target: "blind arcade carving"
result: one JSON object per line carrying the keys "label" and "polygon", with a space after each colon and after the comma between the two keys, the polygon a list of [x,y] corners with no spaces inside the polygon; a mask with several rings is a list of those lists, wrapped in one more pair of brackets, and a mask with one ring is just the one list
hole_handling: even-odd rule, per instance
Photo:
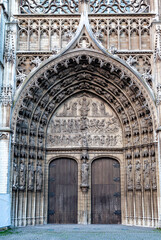
{"label": "blind arcade carving", "polygon": [[122,133],[120,124],[116,115],[112,109],[109,106],[99,99],[91,95],[80,95],[70,99],[66,102],[59,108],[51,119],[49,125],[48,130],[47,147],[55,147],[68,146],[77,147],[86,146],[93,147],[97,146],[104,147],[122,147]]}

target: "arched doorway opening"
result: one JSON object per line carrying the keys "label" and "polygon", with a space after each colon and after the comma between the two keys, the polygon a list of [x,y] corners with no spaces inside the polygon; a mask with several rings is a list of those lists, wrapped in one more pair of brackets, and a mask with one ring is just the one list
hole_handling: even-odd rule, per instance
{"label": "arched doorway opening", "polygon": [[68,158],[60,158],[52,161],[49,166],[49,172],[48,193],[48,223],[77,223],[77,212],[78,190],[78,172],[77,163],[75,160]]}
{"label": "arched doorway opening", "polygon": [[103,158],[96,159],[92,164],[92,175],[91,182],[92,180],[91,189],[91,222],[94,224],[120,224],[121,222],[121,200],[120,177],[120,164],[115,159],[107,158],[103,157]]}

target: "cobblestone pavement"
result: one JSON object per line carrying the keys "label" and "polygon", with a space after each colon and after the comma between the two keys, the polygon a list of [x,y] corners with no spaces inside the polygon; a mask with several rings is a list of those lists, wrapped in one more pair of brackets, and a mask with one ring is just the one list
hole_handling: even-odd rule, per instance
{"label": "cobblestone pavement", "polygon": [[149,240],[161,240],[161,230],[156,229],[152,228],[134,227],[127,226],[121,225],[45,225],[43,226],[36,226],[32,227],[30,226],[26,227],[16,228],[5,236],[0,235],[0,239],[15,240],[40,240],[38,239],[45,240]]}

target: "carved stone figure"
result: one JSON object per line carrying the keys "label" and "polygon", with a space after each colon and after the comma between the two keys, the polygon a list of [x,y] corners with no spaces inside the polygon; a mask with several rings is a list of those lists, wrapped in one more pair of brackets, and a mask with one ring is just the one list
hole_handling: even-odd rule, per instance
{"label": "carved stone figure", "polygon": [[88,111],[89,113],[90,108],[88,107],[90,103],[89,100],[88,101],[86,97],[83,97],[81,101],[79,103],[81,106],[80,110],[81,116],[88,116]]}
{"label": "carved stone figure", "polygon": [[135,174],[135,182],[136,188],[137,190],[141,190],[141,165],[139,160],[136,161],[135,171],[136,169]]}
{"label": "carved stone figure", "polygon": [[84,159],[81,167],[81,187],[89,187],[89,164],[85,162],[87,161]]}
{"label": "carved stone figure", "polygon": [[42,166],[40,162],[37,163],[36,176],[36,188],[39,192],[40,191],[42,190],[42,186],[43,176]]}
{"label": "carved stone figure", "polygon": [[130,160],[128,160],[127,173],[127,186],[128,190],[132,190],[133,188],[133,176],[132,169],[132,165]]}
{"label": "carved stone figure", "polygon": [[35,172],[33,164],[33,161],[32,163],[30,162],[29,161],[28,170],[28,190],[32,191],[34,188],[34,178],[35,176],[34,177]]}
{"label": "carved stone figure", "polygon": [[150,189],[150,167],[148,161],[149,160],[144,160],[144,171],[143,169],[144,175],[144,187],[146,190]]}
{"label": "carved stone figure", "polygon": [[102,101],[99,107],[100,111],[100,115],[102,116],[106,116],[106,114],[105,105]]}
{"label": "carved stone figure", "polygon": [[155,159],[152,160],[151,169],[151,173],[152,187],[153,190],[157,189],[156,175],[156,164]]}
{"label": "carved stone figure", "polygon": [[18,171],[18,166],[16,160],[14,160],[13,165],[13,185],[12,186],[14,190],[17,190],[18,188],[18,174],[19,176]]}
{"label": "carved stone figure", "polygon": [[72,105],[71,114],[71,116],[77,116],[77,103],[75,101]]}
{"label": "carved stone figure", "polygon": [[98,107],[96,103],[94,101],[92,104],[92,112],[93,116],[98,116]]}
{"label": "carved stone figure", "polygon": [[63,112],[59,114],[56,115],[59,116],[64,116],[64,117],[68,116],[68,112],[70,109],[70,107],[68,107],[67,103],[64,103],[63,110]]}
{"label": "carved stone figure", "polygon": [[26,181],[26,169],[25,160],[23,159],[22,158],[20,162],[19,177],[19,190],[24,190],[25,189]]}

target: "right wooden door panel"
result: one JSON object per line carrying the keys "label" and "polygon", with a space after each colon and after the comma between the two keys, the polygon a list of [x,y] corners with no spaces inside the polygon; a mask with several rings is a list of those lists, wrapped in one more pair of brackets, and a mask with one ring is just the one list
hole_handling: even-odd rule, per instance
{"label": "right wooden door panel", "polygon": [[106,158],[100,158],[102,159],[95,160],[92,164],[92,185],[91,200],[92,210],[91,215],[92,219],[91,219],[93,224],[120,224],[121,222],[121,203],[120,182],[120,166],[117,160]]}

